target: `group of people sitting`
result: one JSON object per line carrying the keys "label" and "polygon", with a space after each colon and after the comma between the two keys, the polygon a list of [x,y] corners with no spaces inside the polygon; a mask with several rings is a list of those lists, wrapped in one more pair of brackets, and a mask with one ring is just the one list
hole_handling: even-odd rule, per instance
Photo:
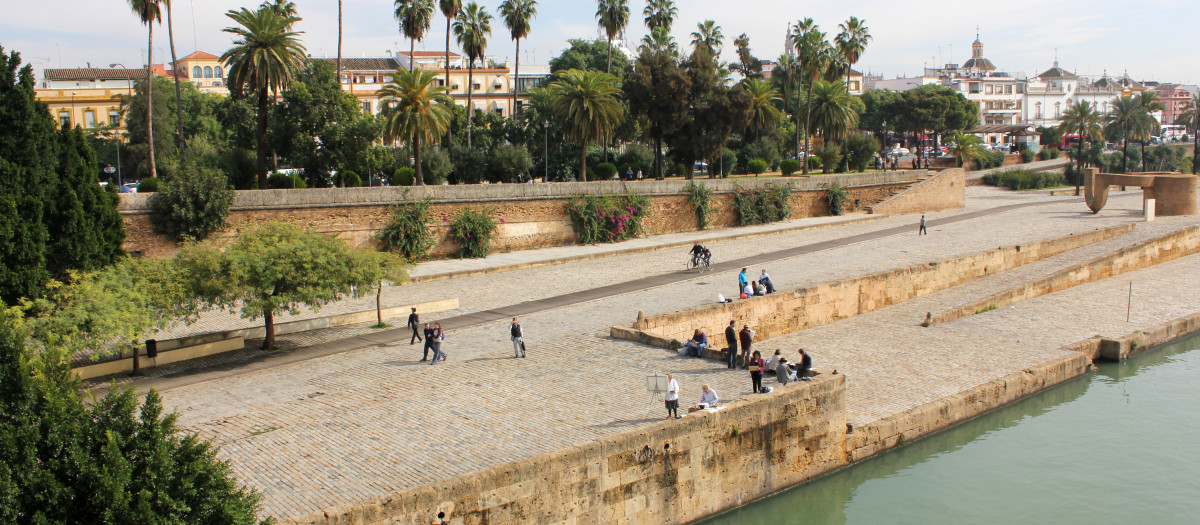
{"label": "group of people sitting", "polygon": [[770,293],[774,293],[775,289],[771,280],[765,269],[762,270],[759,278],[755,281],[750,281],[747,276],[747,268],[743,268],[738,275],[740,298],[745,299],[754,296],[763,296]]}
{"label": "group of people sitting", "polygon": [[784,384],[798,380],[809,381],[807,375],[812,366],[812,359],[802,347],[798,352],[799,354],[799,359],[797,363],[790,363],[786,358],[781,355],[781,351],[777,349],[769,361],[767,361],[764,368],[766,374],[775,374],[778,382]]}

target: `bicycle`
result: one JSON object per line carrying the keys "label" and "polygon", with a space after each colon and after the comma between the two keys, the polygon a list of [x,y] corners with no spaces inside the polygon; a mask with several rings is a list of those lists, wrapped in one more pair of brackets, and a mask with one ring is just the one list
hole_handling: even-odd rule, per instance
{"label": "bicycle", "polygon": [[689,257],[686,267],[687,271],[695,270],[701,273],[712,269],[711,257],[707,259],[701,256],[694,255]]}

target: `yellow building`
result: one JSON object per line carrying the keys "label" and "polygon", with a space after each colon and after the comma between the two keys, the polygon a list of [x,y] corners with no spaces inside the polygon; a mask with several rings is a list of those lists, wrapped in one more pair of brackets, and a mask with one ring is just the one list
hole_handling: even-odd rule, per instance
{"label": "yellow building", "polygon": [[[124,132],[124,123],[121,116],[121,96],[132,95],[134,82],[146,75],[146,69],[104,68],[71,68],[67,69],[45,69],[42,87],[35,90],[37,99],[46,103],[59,124],[71,127],[78,125],[88,129],[106,124]],[[167,74],[159,64],[154,69],[155,74]]]}

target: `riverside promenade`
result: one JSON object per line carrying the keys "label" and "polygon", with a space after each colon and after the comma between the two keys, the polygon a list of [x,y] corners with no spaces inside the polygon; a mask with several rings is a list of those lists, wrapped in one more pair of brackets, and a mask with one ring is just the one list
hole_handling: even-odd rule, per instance
{"label": "riverside promenade", "polygon": [[[411,346],[402,330],[378,332],[363,326],[284,336],[290,346],[277,353],[243,350],[208,368],[154,371],[134,384],[161,389],[166,407],[180,410],[180,426],[215,440],[242,480],[264,492],[265,513],[287,519],[568,446],[658,420],[665,412],[643,389],[646,373],[675,372],[685,405],[698,400],[700,384],[709,384],[725,400],[751,395],[749,375],[711,362],[608,337],[608,326],[632,324],[640,310],[650,315],[714,303],[718,293],[733,297],[738,269],[726,261],[752,259],[751,276],[766,268],[780,291],[1119,224],[1138,223],[1132,233],[874,312],[760,342],[755,349],[791,353],[801,346],[812,352],[817,370],[845,373],[848,420],[859,426],[1064,355],[1061,347],[1094,335],[1118,336],[1200,310],[1192,278],[1200,268],[1200,256],[1192,256],[928,328],[917,326],[926,311],[936,312],[1162,234],[1196,225],[1196,217],[1164,217],[1142,224],[1140,192],[1115,193],[1102,214],[1092,216],[1080,198],[969,187],[966,209],[928,214],[929,235],[917,237],[917,216],[822,218],[765,227],[750,237],[747,229],[681,234],[602,247],[565,247],[549,258],[533,252],[495,255],[483,261],[438,261],[421,264],[414,273],[425,281],[386,290],[384,306],[458,297],[460,309],[422,318],[444,321],[448,361],[433,366],[420,362],[420,345]],[[680,273],[692,238],[709,239],[718,270],[703,274]],[[520,315],[529,349],[528,359],[513,359],[506,326],[512,314]],[[437,280],[425,277],[528,264],[533,267]],[[321,312],[368,309],[373,300],[332,305]],[[187,331],[222,326],[231,318],[217,313]],[[543,266],[548,260],[607,251],[602,257]],[[667,249],[622,253],[627,247],[658,242]],[[1125,299],[1131,281],[1135,284],[1128,323]]]}

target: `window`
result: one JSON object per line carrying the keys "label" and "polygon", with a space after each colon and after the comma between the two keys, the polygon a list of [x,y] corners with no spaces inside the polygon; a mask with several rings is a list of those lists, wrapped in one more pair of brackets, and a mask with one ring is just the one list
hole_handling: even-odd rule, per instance
{"label": "window", "polygon": [[477,91],[481,89],[481,84],[479,83],[473,83],[472,85],[472,89],[473,91]]}
{"label": "window", "polygon": [[1013,92],[1013,86],[1011,85],[1006,85],[1004,90],[1005,94],[1012,94]]}
{"label": "window", "polygon": [[116,127],[120,127],[120,113],[117,109],[109,110],[109,125]]}
{"label": "window", "polygon": [[369,101],[363,101],[362,106],[364,113],[371,114],[372,112],[372,103]]}
{"label": "window", "polygon": [[970,82],[969,85],[968,92],[973,94],[977,94],[981,92],[981,83],[977,82]]}
{"label": "window", "polygon": [[84,123],[85,127],[91,128],[97,126],[96,118],[96,114],[95,110],[88,109],[84,111],[83,115],[84,117]]}
{"label": "window", "polygon": [[443,79],[436,79],[435,82],[435,86],[440,87],[444,87],[445,85],[445,80]]}
{"label": "window", "polygon": [[71,117],[68,111],[61,111],[59,114],[60,127],[67,128],[71,127]]}
{"label": "window", "polygon": [[222,67],[220,66],[215,66],[214,69],[214,77],[219,78],[223,78],[223,74]]}
{"label": "window", "polygon": [[213,72],[211,67],[209,66],[205,66],[204,68],[204,72],[205,78],[213,78]]}
{"label": "window", "polygon": [[503,110],[502,108],[496,108],[494,111],[495,114],[502,117],[504,115]]}
{"label": "window", "polygon": [[1061,117],[1061,103],[1057,102],[1055,104],[1055,117],[1056,119]]}
{"label": "window", "polygon": [[1036,104],[1035,102],[1035,112],[1036,118],[1040,119],[1043,118],[1042,109],[1042,104],[1041,102],[1037,102]]}
{"label": "window", "polygon": [[191,73],[192,78],[202,78],[202,69],[198,66],[194,66],[192,69],[192,75]]}
{"label": "window", "polygon": [[985,89],[984,93],[987,94],[993,94],[993,85],[989,84],[985,85]]}

